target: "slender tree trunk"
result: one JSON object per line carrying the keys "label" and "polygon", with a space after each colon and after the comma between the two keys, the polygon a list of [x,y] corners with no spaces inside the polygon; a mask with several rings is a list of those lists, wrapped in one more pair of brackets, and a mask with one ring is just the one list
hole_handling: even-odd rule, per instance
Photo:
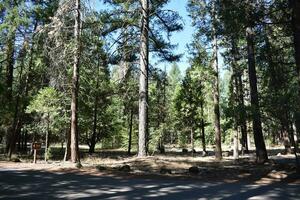
{"label": "slender tree trunk", "polygon": [[241,134],[242,148],[244,153],[249,153],[248,141],[247,130],[247,126],[246,111],[244,101],[244,92],[242,80],[242,72],[240,72],[237,74],[238,84],[239,101],[240,105],[240,119]]}
{"label": "slender tree trunk", "polygon": [[200,104],[201,112],[201,131],[202,135],[201,139],[203,152],[203,156],[205,156],[207,152],[206,153],[206,148],[205,133],[205,129],[204,114],[204,107],[203,102],[202,100]]}
{"label": "slender tree trunk", "polygon": [[24,151],[27,155],[27,141],[28,137],[27,130],[25,130],[24,137],[24,141],[25,145],[24,146]]}
{"label": "slender tree trunk", "polygon": [[79,76],[80,54],[80,22],[81,18],[80,13],[80,0],[76,0],[76,5],[75,10],[76,14],[75,19],[74,33],[75,41],[75,45],[74,62],[73,67],[72,88],[72,92],[71,113],[71,160],[73,163],[78,162],[80,162],[79,158],[78,137],[78,104]]}
{"label": "slender tree trunk", "polygon": [[13,82],[14,64],[14,55],[15,51],[14,47],[15,43],[15,38],[16,36],[14,31],[13,33],[11,33],[8,39],[7,44],[6,57],[7,55],[6,73],[6,94],[7,102],[10,103],[12,99],[12,92]]}
{"label": "slender tree trunk", "polygon": [[263,135],[262,130],[260,111],[259,101],[258,94],[257,83],[256,68],[255,63],[254,42],[254,32],[252,28],[248,26],[246,30],[247,42],[248,64],[248,68],[250,87],[250,98],[252,110],[252,118],[254,139],[256,148],[256,152],[257,162],[261,163],[265,162],[268,158],[266,149]]}
{"label": "slender tree trunk", "polygon": [[233,155],[234,159],[238,159],[239,157],[239,129],[237,125],[234,132],[234,148]]}
{"label": "slender tree trunk", "polygon": [[97,130],[97,115],[98,105],[97,107],[98,96],[95,97],[94,109],[93,124],[93,131],[91,139],[91,144],[89,150],[89,152],[90,154],[95,153],[96,140]]}
{"label": "slender tree trunk", "polygon": [[193,157],[194,155],[194,132],[192,127],[190,131],[191,143],[191,148],[192,150],[191,149],[192,155]]}
{"label": "slender tree trunk", "polygon": [[149,29],[149,0],[141,0],[142,10],[142,16],[141,35],[140,58],[140,70],[139,93],[139,138],[138,153],[138,157],[142,157],[146,156],[146,145],[148,137],[148,81],[149,49],[149,37],[148,33]]}
{"label": "slender tree trunk", "polygon": [[132,135],[133,119],[133,108],[131,108],[130,111],[130,117],[129,126],[128,145],[128,155],[131,155],[131,149],[132,139]]}
{"label": "slender tree trunk", "polygon": [[68,161],[70,159],[71,153],[71,130],[69,126],[66,130],[66,139],[65,137],[66,145],[65,150],[64,161]]}
{"label": "slender tree trunk", "polygon": [[242,78],[242,70],[238,65],[238,47],[237,47],[235,38],[232,38],[232,47],[233,61],[232,66],[235,83],[236,93],[236,101],[238,105],[239,109],[239,113],[237,113],[237,123],[238,127],[236,128],[240,127],[241,133],[242,152],[248,153],[247,135],[247,131],[246,112],[244,102],[244,94]]}
{"label": "slender tree trunk", "polygon": [[218,59],[218,48],[216,31],[214,25],[213,28],[214,35],[213,46],[213,59],[214,79],[213,97],[214,101],[214,119],[215,139],[215,157],[217,160],[221,160],[222,158],[221,138],[220,116],[219,99],[219,78]]}
{"label": "slender tree trunk", "polygon": [[48,157],[48,142],[50,130],[49,124],[50,124],[49,112],[48,114],[47,119],[47,128],[45,140],[45,149],[44,160],[47,161]]}
{"label": "slender tree trunk", "polygon": [[[97,132],[97,124],[98,108],[98,94],[96,94],[94,104],[93,122],[93,130],[91,139],[90,144],[91,144],[89,150],[89,152],[90,154],[95,153],[96,138]],[[98,84],[98,80],[97,78],[97,82],[96,86],[98,90],[99,82]]]}

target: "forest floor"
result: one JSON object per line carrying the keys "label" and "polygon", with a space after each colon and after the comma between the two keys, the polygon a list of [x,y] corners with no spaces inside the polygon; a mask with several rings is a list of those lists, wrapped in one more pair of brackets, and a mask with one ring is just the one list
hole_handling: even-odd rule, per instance
{"label": "forest floor", "polygon": [[204,157],[201,153],[195,153],[192,157],[191,153],[183,153],[178,149],[171,149],[164,154],[157,154],[143,158],[139,158],[135,156],[128,156],[125,151],[119,150],[103,150],[91,155],[84,153],[81,154],[81,160],[82,168],[78,169],[75,164],[68,162],[63,162],[59,160],[50,160],[46,162],[42,160],[38,160],[36,164],[32,163],[31,157],[20,157],[20,162],[9,162],[0,156],[0,169],[46,170],[51,171],[64,170],[62,171],[75,170],[79,170],[92,173],[97,172],[113,174],[128,174],[137,176],[141,175],[146,176],[188,177],[190,178],[231,182],[245,180],[259,180],[260,182],[277,181],[289,177],[293,177],[299,180],[299,176],[294,176],[297,174],[294,155],[281,155],[282,149],[272,149],[268,150],[269,156],[269,161],[263,164],[257,164],[255,161],[255,155],[253,151],[240,157],[236,161],[232,156],[232,152],[225,150],[223,158],[220,162],[215,160],[212,151],[208,151],[208,155]]}

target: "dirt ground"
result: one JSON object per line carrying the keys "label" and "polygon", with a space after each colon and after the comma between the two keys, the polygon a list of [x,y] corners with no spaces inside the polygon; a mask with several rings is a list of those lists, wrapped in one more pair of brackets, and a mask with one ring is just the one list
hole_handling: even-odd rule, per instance
{"label": "dirt ground", "polygon": [[[0,169],[29,170],[62,171],[77,171],[83,173],[94,173],[119,174],[137,176],[152,176],[185,177],[217,181],[232,182],[246,180],[257,181],[260,183],[278,181],[288,178],[292,178],[299,182],[299,174],[296,170],[294,155],[282,155],[276,151],[271,151],[269,157],[269,161],[263,164],[255,164],[255,156],[253,152],[249,154],[242,156],[237,160],[233,159],[229,152],[221,161],[216,161],[213,155],[208,154],[205,158],[199,154],[192,156],[188,153],[184,154],[181,152],[169,152],[164,155],[160,154],[143,158],[138,158],[135,156],[128,156],[123,152],[112,150],[99,152],[93,155],[83,154],[81,160],[82,168],[78,169],[76,165],[69,162],[55,161],[51,160],[47,162],[40,160],[35,164],[29,159],[20,159],[21,162],[9,162],[4,160],[0,161]],[[190,170],[191,166],[197,168],[196,172]]]}

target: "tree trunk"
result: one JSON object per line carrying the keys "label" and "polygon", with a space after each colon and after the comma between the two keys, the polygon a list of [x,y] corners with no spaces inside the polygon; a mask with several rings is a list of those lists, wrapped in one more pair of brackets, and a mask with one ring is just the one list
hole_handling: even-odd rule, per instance
{"label": "tree trunk", "polygon": [[239,104],[240,102],[240,121],[241,133],[242,149],[244,153],[249,153],[248,141],[247,130],[247,126],[246,111],[244,101],[244,92],[242,80],[242,72],[239,72],[237,76],[238,82]]}
{"label": "tree trunk", "polygon": [[50,125],[49,119],[50,121],[49,117],[49,113],[48,112],[47,121],[47,128],[45,140],[45,149],[44,160],[47,161],[48,157],[48,141],[50,130],[49,123]]}
{"label": "tree trunk", "polygon": [[[17,140],[20,139],[20,135],[22,126],[23,115],[25,108],[25,106],[22,107],[22,99],[23,87],[22,80],[24,69],[24,63],[26,48],[27,41],[25,41],[24,40],[22,49],[19,52],[20,63],[19,78],[19,85],[18,89],[16,93],[16,96],[14,108],[14,113],[13,122],[11,128],[11,134],[9,139],[8,154],[9,159],[11,158],[12,154],[15,150]],[[18,143],[18,150],[20,150],[19,141]],[[25,92],[26,96],[27,94],[26,88],[25,88]],[[27,84],[26,82],[25,85]]]}
{"label": "tree trunk", "polygon": [[[215,157],[217,160],[221,160],[222,158],[221,138],[220,116],[219,99],[219,78],[218,59],[218,48],[217,37],[215,27],[215,25],[213,25],[214,38],[213,43],[213,60],[214,80],[213,95],[214,103],[214,119],[215,139]],[[216,20],[214,15],[214,20]]]}
{"label": "tree trunk", "polygon": [[256,148],[256,152],[257,162],[261,163],[265,162],[268,158],[264,140],[262,130],[260,111],[259,101],[258,94],[257,83],[256,68],[255,64],[254,43],[254,32],[252,28],[251,27],[247,27],[246,32],[247,42],[248,64],[248,68],[250,87],[250,96],[252,116],[253,130],[255,144]]}
{"label": "tree trunk", "polygon": [[74,29],[75,45],[74,62],[73,67],[72,88],[72,92],[71,113],[71,160],[74,164],[76,162],[80,162],[79,158],[78,137],[78,101],[79,79],[79,75],[80,53],[80,22],[81,18],[80,13],[80,0],[76,0],[76,4],[75,11],[76,12]]}
{"label": "tree trunk", "polygon": [[64,161],[66,161],[70,159],[71,153],[71,130],[69,126],[66,130],[66,139],[65,137],[66,145],[65,150]]}
{"label": "tree trunk", "polygon": [[[93,122],[93,130],[91,139],[90,144],[91,144],[89,150],[89,152],[90,154],[95,153],[96,138],[97,132],[97,118],[98,114],[97,116],[98,108],[98,97],[97,93],[95,99],[94,103],[94,107]],[[99,85],[98,86],[99,82],[98,84],[98,78],[97,81],[97,89]]]}
{"label": "tree trunk", "polygon": [[10,104],[12,99],[12,90],[13,82],[14,64],[14,56],[15,50],[14,48],[16,35],[14,30],[8,37],[6,54],[7,58],[6,72],[6,98],[8,103]]}
{"label": "tree trunk", "polygon": [[133,120],[133,108],[131,108],[130,111],[130,117],[129,126],[128,145],[128,149],[127,154],[130,155],[131,155],[131,151],[132,137]]}
{"label": "tree trunk", "polygon": [[292,21],[294,40],[295,54],[296,67],[298,75],[299,87],[299,97],[300,95],[300,1],[298,0],[292,0],[292,11],[293,9],[292,16]]}
{"label": "tree trunk", "polygon": [[149,37],[148,33],[149,29],[149,0],[141,0],[142,10],[141,36],[140,55],[140,69],[139,92],[139,138],[138,153],[138,157],[142,157],[146,156],[146,145],[148,137],[148,81],[149,49]]}
{"label": "tree trunk", "polygon": [[193,128],[191,128],[190,132],[191,130],[190,134],[192,135],[190,135],[191,139],[191,148],[192,156],[194,156],[194,135]]}
{"label": "tree trunk", "polygon": [[239,141],[239,131],[238,126],[236,126],[234,134],[234,148],[233,155],[234,159],[238,159],[239,157],[239,143],[238,145]]}
{"label": "tree trunk", "polygon": [[238,49],[235,38],[232,38],[232,47],[233,61],[232,66],[235,83],[236,93],[236,103],[238,104],[239,112],[238,114],[237,112],[237,123],[238,127],[236,128],[240,127],[241,133],[242,152],[248,153],[247,136],[247,131],[246,112],[244,102],[244,94],[242,78],[242,72],[243,70],[238,65],[238,53],[239,55]]}
{"label": "tree trunk", "polygon": [[[299,90],[298,93],[299,98],[298,102],[300,99],[300,1],[298,0],[292,0],[292,11],[293,9],[292,16],[292,23],[294,39],[295,54],[296,68],[298,75]],[[300,110],[299,106],[296,115],[296,124],[298,125],[297,130],[298,139],[300,136]],[[298,169],[299,167],[299,162],[297,154],[299,152],[295,152],[296,159],[298,164]],[[295,142],[297,142],[296,147],[297,149],[298,147],[298,141]]]}
{"label": "tree trunk", "polygon": [[204,114],[204,107],[203,102],[202,100],[200,104],[201,112],[201,131],[202,135],[201,139],[203,152],[203,156],[205,156],[207,152],[206,153],[206,148],[205,133],[205,129]]}

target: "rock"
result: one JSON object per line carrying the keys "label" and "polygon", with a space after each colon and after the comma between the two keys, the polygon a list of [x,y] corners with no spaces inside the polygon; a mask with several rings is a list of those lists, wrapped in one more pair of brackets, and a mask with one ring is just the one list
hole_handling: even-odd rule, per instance
{"label": "rock", "polygon": [[189,168],[189,173],[192,174],[198,174],[200,171],[198,167],[197,166],[193,166]]}
{"label": "rock", "polygon": [[202,155],[203,157],[207,156],[207,152],[206,151],[202,151]]}
{"label": "rock", "polygon": [[193,153],[197,153],[195,149],[192,150]]}
{"label": "rock", "polygon": [[12,158],[11,160],[12,162],[16,162],[17,163],[22,161],[18,158]]}
{"label": "rock", "polygon": [[79,162],[77,163],[76,164],[76,168],[78,168],[79,169],[83,167],[81,163]]}
{"label": "rock", "polygon": [[230,152],[227,151],[223,152],[223,157],[229,157],[229,153]]}
{"label": "rock", "polygon": [[160,169],[160,173],[163,174],[172,174],[172,173],[171,169],[168,169],[164,167],[163,167]]}
{"label": "rock", "polygon": [[129,165],[124,165],[120,167],[119,170],[119,171],[126,172],[130,172],[131,169]]}
{"label": "rock", "polygon": [[96,169],[100,171],[103,171],[107,169],[105,166],[98,165],[97,167],[96,165]]}
{"label": "rock", "polygon": [[188,150],[186,149],[182,149],[182,153],[188,153]]}

